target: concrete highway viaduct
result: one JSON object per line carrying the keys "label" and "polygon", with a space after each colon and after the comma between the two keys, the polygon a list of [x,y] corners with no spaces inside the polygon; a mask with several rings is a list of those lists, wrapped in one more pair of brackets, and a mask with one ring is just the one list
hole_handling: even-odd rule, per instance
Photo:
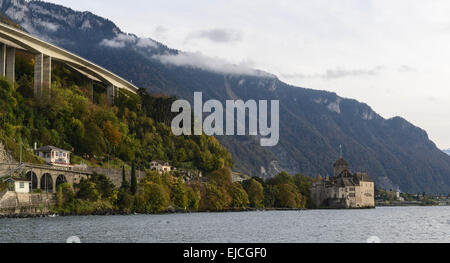
{"label": "concrete highway viaduct", "polygon": [[52,61],[59,61],[79,72],[91,80],[90,85],[92,90],[92,81],[97,81],[103,83],[107,86],[107,94],[108,100],[111,104],[117,94],[119,89],[124,89],[133,93],[137,92],[138,88],[134,85],[113,73],[93,63],[70,52],[35,37],[19,29],[0,23],[0,76],[5,77],[13,84],[15,80],[15,56],[16,50],[22,50],[34,55],[35,59],[34,72],[34,97],[41,97],[45,95],[50,95],[51,85],[51,69]]}
{"label": "concrete highway viaduct", "polygon": [[[21,30],[2,23],[0,23],[0,77],[4,77],[11,83],[15,83],[15,59],[17,50],[23,51],[32,54],[35,60],[34,71],[34,96],[38,98],[51,95],[52,61],[61,62],[85,76],[90,80],[90,89],[93,90],[93,81],[103,83],[107,88],[107,95],[108,101],[112,104],[120,88],[135,93],[139,90],[135,85],[115,74],[85,59],[52,44],[37,38]],[[19,164],[0,164],[0,177],[11,176],[18,173],[22,176],[25,175],[32,183],[32,190],[36,189],[40,189],[45,192],[52,193],[56,191],[58,185],[66,182],[73,186],[74,184],[79,183],[81,179],[89,177],[93,171],[81,171],[45,165]],[[119,184],[120,175],[113,174],[114,183]]]}

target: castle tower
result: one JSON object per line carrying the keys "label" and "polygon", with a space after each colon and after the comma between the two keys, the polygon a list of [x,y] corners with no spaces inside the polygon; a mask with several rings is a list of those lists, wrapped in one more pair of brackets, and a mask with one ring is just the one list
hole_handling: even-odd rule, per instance
{"label": "castle tower", "polygon": [[333,166],[334,170],[334,176],[338,176],[342,172],[345,170],[349,170],[349,165],[343,158],[339,158],[334,164]]}
{"label": "castle tower", "polygon": [[340,145],[340,155],[338,160],[333,164],[334,172],[334,176],[337,176],[342,173],[341,172],[345,170],[349,170],[349,164],[343,159],[342,154],[342,145]]}

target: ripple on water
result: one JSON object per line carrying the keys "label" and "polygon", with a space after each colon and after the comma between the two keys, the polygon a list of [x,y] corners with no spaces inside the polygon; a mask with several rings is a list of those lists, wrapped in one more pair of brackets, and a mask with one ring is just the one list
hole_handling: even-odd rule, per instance
{"label": "ripple on water", "polygon": [[151,215],[113,216],[89,216],[23,219],[0,219],[0,242],[65,242],[70,236],[78,236],[82,242],[221,242],[356,242],[365,243],[371,237],[378,237],[381,242],[450,242],[450,207],[387,207],[368,210],[313,210],[300,212],[296,211],[277,211],[229,213],[206,213]]}

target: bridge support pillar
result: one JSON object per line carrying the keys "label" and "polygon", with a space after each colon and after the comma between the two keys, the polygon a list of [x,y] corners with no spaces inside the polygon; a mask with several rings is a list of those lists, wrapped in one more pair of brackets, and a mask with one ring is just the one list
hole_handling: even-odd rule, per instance
{"label": "bridge support pillar", "polygon": [[89,98],[92,103],[94,100],[94,95],[93,84],[93,80],[91,79],[89,79],[87,83],[87,87],[89,94]]}
{"label": "bridge support pillar", "polygon": [[41,173],[37,171],[36,170],[36,174],[35,172],[37,179],[37,189],[41,189]]}
{"label": "bridge support pillar", "polygon": [[49,56],[44,56],[43,65],[43,88],[43,94],[44,96],[48,96],[50,99],[51,93],[51,72],[52,64],[51,57]]}
{"label": "bridge support pillar", "polygon": [[52,181],[52,193],[56,193],[57,191],[56,187],[56,183],[58,175],[53,175],[53,174],[51,175]]}
{"label": "bridge support pillar", "polygon": [[49,98],[51,94],[51,57],[43,54],[39,54],[35,56],[34,77],[34,96],[37,97],[44,97],[44,96]]}
{"label": "bridge support pillar", "polygon": [[0,44],[0,77],[5,77],[6,75],[6,45],[1,43]]}
{"label": "bridge support pillar", "polygon": [[5,71],[7,80],[11,83],[14,84],[15,78],[15,48],[13,47],[6,47],[6,67]]}
{"label": "bridge support pillar", "polygon": [[41,97],[42,95],[42,89],[43,73],[43,69],[42,71],[43,65],[43,54],[39,54],[35,56],[34,75],[34,88],[33,86],[34,93],[34,97]]}
{"label": "bridge support pillar", "polygon": [[111,105],[113,105],[118,92],[118,88],[112,85],[109,85],[107,88],[107,95],[108,103]]}

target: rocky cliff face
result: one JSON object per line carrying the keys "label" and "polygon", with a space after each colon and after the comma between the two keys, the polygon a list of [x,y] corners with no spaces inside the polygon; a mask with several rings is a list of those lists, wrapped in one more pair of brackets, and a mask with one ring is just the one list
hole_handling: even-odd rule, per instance
{"label": "rocky cliff face", "polygon": [[[0,12],[21,25],[28,32],[54,43],[95,62],[154,93],[164,93],[192,100],[193,91],[203,91],[204,100],[214,98],[222,101],[229,99],[280,100],[280,143],[275,147],[261,148],[255,138],[249,137],[229,136],[217,137],[233,155],[237,170],[252,175],[270,177],[282,170],[294,173],[303,173],[311,176],[332,174],[332,164],[339,155],[339,145],[343,145],[344,155],[354,171],[367,171],[379,188],[399,188],[404,191],[446,193],[450,193],[450,157],[438,149],[429,139],[425,131],[417,127],[400,117],[384,119],[368,106],[355,100],[343,98],[334,93],[295,87],[282,82],[273,75],[230,65],[222,65],[220,70],[209,60],[171,49],[151,39],[145,39],[123,32],[110,21],[88,12],[77,12],[68,8],[39,1],[3,0],[0,4]],[[199,65],[191,62],[201,59],[206,63]]]}
{"label": "rocky cliff face", "polygon": [[0,142],[0,163],[14,163],[15,161],[12,157],[6,150],[4,147],[3,143]]}

